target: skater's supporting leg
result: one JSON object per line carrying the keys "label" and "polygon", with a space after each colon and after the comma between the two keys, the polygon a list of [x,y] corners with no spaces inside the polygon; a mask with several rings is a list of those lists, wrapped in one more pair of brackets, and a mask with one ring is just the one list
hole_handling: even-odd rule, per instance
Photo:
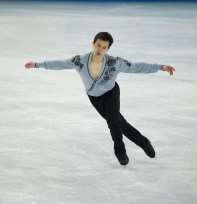
{"label": "skater's supporting leg", "polygon": [[99,97],[95,97],[89,96],[89,98],[92,104],[99,113],[106,121],[110,130],[111,135],[114,142],[114,147],[115,153],[120,153],[118,152],[124,153],[126,152],[124,142],[123,144],[122,137],[122,133],[118,118],[119,114],[120,103],[119,100],[119,87],[117,83],[114,88],[110,91],[103,95]]}
{"label": "skater's supporting leg", "polygon": [[118,118],[119,114],[120,105],[119,98],[119,88],[117,84],[116,84],[114,88],[112,90],[100,97],[93,97],[89,96],[89,98],[92,104],[96,109],[99,113],[106,121],[110,130],[111,135],[114,142],[114,148],[115,154],[121,164],[124,165],[128,164],[129,160],[128,155],[127,157],[125,146],[122,140],[122,133]]}
{"label": "skater's supporting leg", "polygon": [[122,153],[126,153],[125,146],[122,140],[123,139],[122,134],[122,133],[118,118],[119,116],[119,110],[120,106],[119,99],[119,89],[117,85],[116,85],[114,89],[109,93],[107,95],[105,99],[104,105],[105,113],[105,118],[106,120],[111,133],[112,138],[114,142],[114,149],[116,154]]}

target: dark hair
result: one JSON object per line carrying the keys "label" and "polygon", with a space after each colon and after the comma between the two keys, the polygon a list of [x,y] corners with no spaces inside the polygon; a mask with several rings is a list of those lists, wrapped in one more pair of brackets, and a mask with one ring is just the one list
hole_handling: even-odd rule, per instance
{"label": "dark hair", "polygon": [[109,49],[113,43],[113,39],[111,35],[112,34],[110,34],[107,32],[99,32],[95,37],[93,43],[94,41],[94,45],[98,39],[105,41],[109,41]]}

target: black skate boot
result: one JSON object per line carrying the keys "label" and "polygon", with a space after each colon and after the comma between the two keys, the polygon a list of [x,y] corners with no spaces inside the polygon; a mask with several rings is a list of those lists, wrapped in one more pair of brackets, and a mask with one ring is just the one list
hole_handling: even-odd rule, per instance
{"label": "black skate boot", "polygon": [[154,158],[155,156],[155,151],[153,147],[149,141],[143,148],[142,146],[142,148],[148,157],[149,156],[150,158]]}
{"label": "black skate boot", "polygon": [[129,163],[129,159],[126,153],[122,153],[116,154],[115,152],[115,156],[116,156],[118,160],[121,165],[127,165]]}

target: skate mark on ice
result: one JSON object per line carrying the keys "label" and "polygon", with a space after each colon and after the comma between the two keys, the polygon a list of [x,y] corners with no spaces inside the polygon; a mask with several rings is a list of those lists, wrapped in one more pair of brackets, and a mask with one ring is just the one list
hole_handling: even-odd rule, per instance
{"label": "skate mark on ice", "polygon": [[[120,200],[117,195],[118,195],[118,192],[115,192],[111,190],[111,184],[110,186],[107,182],[100,178],[99,177],[100,174],[98,172],[97,165],[100,165],[96,163],[95,166],[92,166],[89,161],[84,160],[82,159],[76,164],[76,168],[78,168],[82,173],[79,174],[81,178],[83,174],[82,174],[85,169],[86,174],[91,174],[91,177],[96,179],[97,187],[106,197],[106,201],[103,203],[108,204],[110,201],[111,197],[114,197],[116,201],[115,204],[119,204],[120,202]],[[73,150],[80,152],[85,155],[87,152],[78,148],[76,145],[73,145]],[[117,170],[120,170],[122,176],[117,180],[116,179],[117,184],[125,174],[122,174],[122,169],[123,167],[119,165],[119,169]],[[111,173],[111,169],[105,170],[102,167],[101,169],[102,173],[109,174]],[[98,144],[93,141],[91,142],[95,143],[97,146]],[[79,178],[77,182],[80,182],[80,178]],[[101,148],[102,150],[106,148]],[[101,147],[100,144],[99,147]],[[124,173],[126,173],[125,170]],[[108,150],[107,152],[109,153]],[[95,172],[97,173],[94,173]]]}
{"label": "skate mark on ice", "polygon": [[[101,190],[105,192],[108,197],[107,201],[106,202],[107,204],[109,203],[111,198],[114,197],[116,201],[114,202],[118,204],[122,203],[121,202],[121,199],[119,195],[119,192],[112,189],[115,189],[111,187],[111,183],[109,184],[105,181],[97,176],[96,175],[96,179],[99,185],[98,187],[102,189]],[[127,167],[126,168],[122,166],[119,163],[118,165],[119,169],[118,170],[119,173],[118,178],[120,179],[116,179],[115,185],[116,184],[122,183],[120,181],[124,180],[125,179],[128,172]],[[107,174],[112,174],[111,169],[107,171],[104,172]],[[116,171],[115,169],[114,173]],[[120,175],[121,173],[121,177]]]}
{"label": "skate mark on ice", "polygon": [[111,189],[111,186],[109,185],[101,179],[100,180],[97,176],[96,179],[99,185],[97,185],[98,188],[106,194],[107,198],[106,202],[104,203],[107,204],[108,204],[110,200],[110,199],[112,196],[115,197],[116,203],[119,204],[120,202],[120,201],[117,195],[117,192],[113,192],[111,193],[107,190],[105,190],[105,188],[107,189]]}
{"label": "skate mark on ice", "polygon": [[0,149],[0,151],[4,151],[17,152],[21,152],[28,153],[33,152],[29,149],[21,148],[12,149],[14,148],[4,148]]}
{"label": "skate mark on ice", "polygon": [[40,50],[41,51],[47,52],[46,51],[48,50],[43,48],[43,47],[36,45],[32,43],[28,43],[30,42],[27,40],[22,39],[21,37],[17,37],[17,35],[11,33],[13,32],[9,30],[1,27],[0,28],[1,33],[6,34],[4,35],[9,36],[13,39],[15,39],[22,43],[27,45],[29,47],[33,47]]}
{"label": "skate mark on ice", "polygon": [[[29,166],[33,168],[37,173],[37,175],[41,175],[46,178],[48,182],[52,188],[54,193],[54,197],[56,198],[57,196],[57,192],[54,184],[51,178],[44,173],[43,172],[42,170],[37,167],[33,165],[29,162],[28,164],[28,162],[20,161],[20,163],[26,165],[24,166]],[[8,158],[12,160],[16,160],[18,163],[18,160],[13,157],[7,155],[1,154],[0,155]],[[25,184],[24,183],[21,179],[17,174],[15,174],[17,178],[20,182],[21,184]]]}
{"label": "skate mark on ice", "polygon": [[106,193],[107,198],[107,202],[106,200],[105,204],[108,204],[110,200],[110,194],[103,188],[99,186],[98,187],[99,189],[104,192],[105,195]]}
{"label": "skate mark on ice", "polygon": [[181,203],[175,200],[176,198],[177,197],[172,195],[172,194],[165,191],[164,193],[163,190],[164,189],[158,190],[153,189],[149,190],[151,189],[147,186],[143,185],[138,185],[145,188],[146,189],[148,190],[146,192],[142,192],[138,193],[136,197],[135,198],[135,204],[139,203],[138,202],[138,200],[145,198],[151,198],[151,195],[149,197],[149,194],[151,194],[154,192],[154,194],[159,195],[157,194],[161,195],[160,194],[164,196],[166,200],[165,202],[168,203],[173,204],[171,203],[175,204],[179,204]]}
{"label": "skate mark on ice", "polygon": [[50,204],[52,202],[54,204],[65,204],[65,202],[63,202],[51,199],[46,197],[38,196],[33,195],[25,193],[21,193],[15,192],[14,194],[20,195],[24,197],[26,196],[32,198],[41,200],[50,201]]}
{"label": "skate mark on ice", "polygon": [[97,145],[100,149],[105,151],[107,154],[111,156],[111,154],[109,150],[101,145],[100,143],[95,141],[92,139],[90,139],[91,142]]}
{"label": "skate mark on ice", "polygon": [[6,202],[4,201],[5,200],[0,197],[0,201],[1,200],[3,204],[6,204]]}

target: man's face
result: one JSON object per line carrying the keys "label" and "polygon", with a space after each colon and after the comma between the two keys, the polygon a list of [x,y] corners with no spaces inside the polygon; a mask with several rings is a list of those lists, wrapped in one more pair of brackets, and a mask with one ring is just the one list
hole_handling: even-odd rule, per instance
{"label": "man's face", "polygon": [[105,54],[109,49],[109,41],[105,41],[98,39],[97,40],[94,45],[94,41],[93,43],[93,51],[94,55],[100,58],[103,58]]}

